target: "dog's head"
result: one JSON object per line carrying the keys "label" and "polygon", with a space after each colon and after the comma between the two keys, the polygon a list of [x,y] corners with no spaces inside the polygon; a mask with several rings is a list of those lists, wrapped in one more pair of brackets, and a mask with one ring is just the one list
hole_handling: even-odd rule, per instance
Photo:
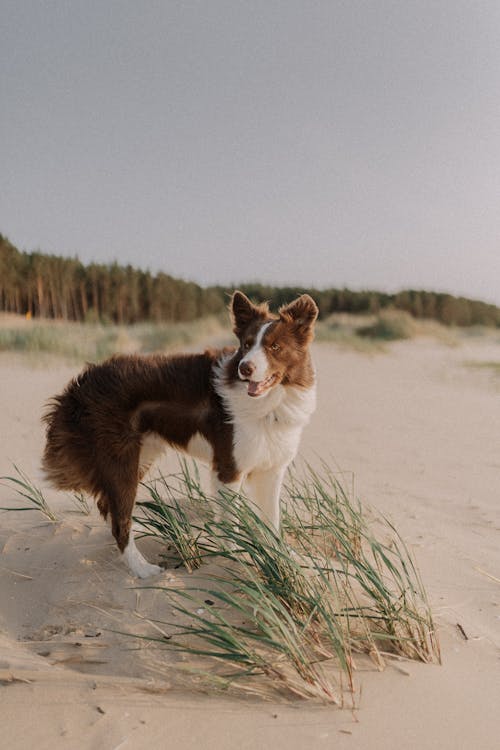
{"label": "dog's head", "polygon": [[237,373],[240,380],[248,382],[247,391],[250,397],[263,397],[279,384],[307,387],[311,384],[312,370],[308,354],[308,348],[314,336],[314,326],[318,313],[317,305],[309,295],[303,294],[291,303],[281,308],[277,316],[270,313],[267,304],[255,305],[239,290],[233,294],[230,307],[234,331],[240,342]]}

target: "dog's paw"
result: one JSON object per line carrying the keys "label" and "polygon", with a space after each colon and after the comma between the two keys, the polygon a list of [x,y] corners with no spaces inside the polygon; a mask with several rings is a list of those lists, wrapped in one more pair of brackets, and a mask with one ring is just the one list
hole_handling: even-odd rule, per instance
{"label": "dog's paw", "polygon": [[157,575],[163,572],[163,568],[157,565],[149,563],[143,556],[137,548],[133,536],[131,535],[129,542],[123,553],[123,558],[131,573],[135,577],[143,579]]}
{"label": "dog's paw", "polygon": [[163,568],[157,565],[149,563],[145,559],[141,562],[136,564],[133,569],[130,567],[131,572],[135,577],[143,579],[158,575],[164,572]]}

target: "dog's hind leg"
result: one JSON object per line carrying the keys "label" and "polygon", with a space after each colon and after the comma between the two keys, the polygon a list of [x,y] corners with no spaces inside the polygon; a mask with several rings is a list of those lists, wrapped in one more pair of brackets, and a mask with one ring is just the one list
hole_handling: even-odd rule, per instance
{"label": "dog's hind leg", "polygon": [[159,566],[148,562],[139,551],[135,543],[134,534],[132,526],[132,513],[134,505],[137,486],[136,484],[131,492],[129,489],[124,496],[122,493],[118,512],[115,511],[115,507],[111,506],[112,524],[112,531],[123,558],[131,573],[136,577],[141,578],[145,578],[160,574],[163,569]]}
{"label": "dog's hind leg", "polygon": [[146,578],[163,572],[161,567],[147,562],[136,546],[132,526],[132,516],[138,484],[138,454],[136,460],[121,461],[114,463],[113,470],[114,480],[108,484],[105,491],[100,493],[99,507],[107,508],[111,516],[112,532],[124,560],[133,575],[140,578]]}

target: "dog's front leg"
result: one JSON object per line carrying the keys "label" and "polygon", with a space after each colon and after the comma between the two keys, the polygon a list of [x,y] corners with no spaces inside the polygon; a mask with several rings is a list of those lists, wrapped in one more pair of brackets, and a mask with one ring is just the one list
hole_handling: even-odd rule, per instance
{"label": "dog's front leg", "polygon": [[279,466],[269,470],[263,471],[254,471],[246,478],[245,485],[249,497],[255,504],[262,518],[272,525],[276,531],[279,531],[280,525],[280,493],[286,468],[286,466]]}

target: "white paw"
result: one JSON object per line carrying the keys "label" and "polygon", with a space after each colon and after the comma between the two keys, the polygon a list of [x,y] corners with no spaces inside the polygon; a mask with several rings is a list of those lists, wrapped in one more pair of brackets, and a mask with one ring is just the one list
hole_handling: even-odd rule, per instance
{"label": "white paw", "polygon": [[163,568],[157,565],[150,563],[143,559],[143,562],[135,566],[136,567],[129,566],[131,572],[134,576],[142,579],[147,578],[158,575],[163,572]]}
{"label": "white paw", "polygon": [[123,553],[123,558],[133,576],[140,578],[146,578],[157,575],[163,572],[163,569],[159,566],[148,562],[139,551],[137,548],[132,533],[130,536],[129,543]]}

